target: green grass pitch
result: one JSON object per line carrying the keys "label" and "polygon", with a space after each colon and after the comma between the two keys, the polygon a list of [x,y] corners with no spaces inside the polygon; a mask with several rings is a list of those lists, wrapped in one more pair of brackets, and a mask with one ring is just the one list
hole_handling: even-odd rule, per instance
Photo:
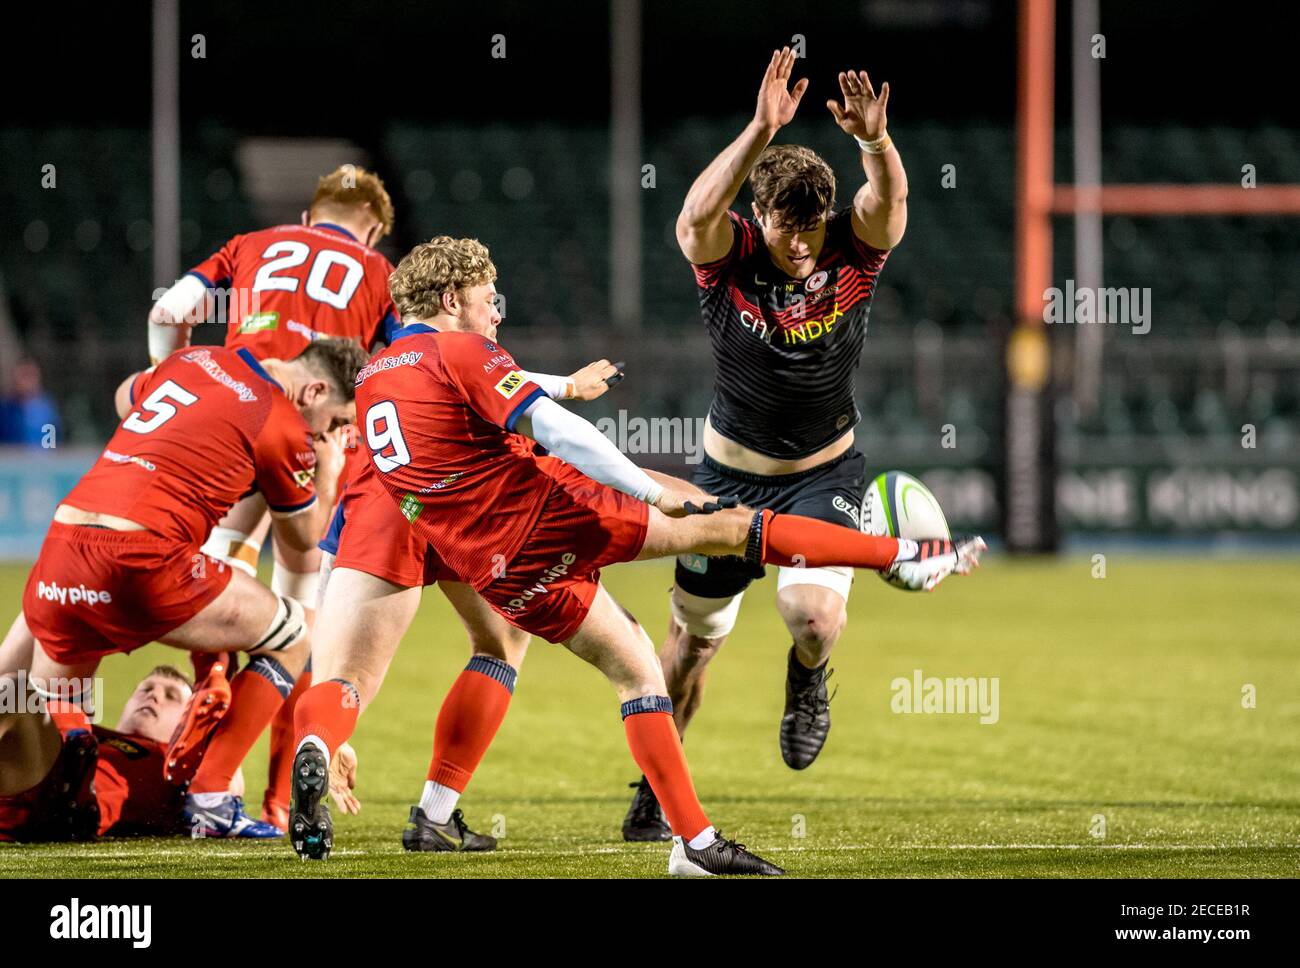
{"label": "green grass pitch", "polygon": [[[777,744],[788,636],[773,607],[774,577],[751,588],[735,633],[712,667],[705,703],[685,741],[698,791],[715,824],[796,875],[841,877],[1170,876],[1296,876],[1300,871],[1300,634],[1297,629],[1300,564],[1293,559],[1201,561],[1110,555],[1105,579],[1093,578],[1090,560],[990,561],[974,578],[949,580],[935,595],[907,595],[859,572],[847,630],[834,655],[833,731],[819,761],[800,774],[783,766]],[[597,672],[562,650],[534,638],[507,720],[462,802],[472,826],[505,834],[492,855],[406,855],[398,836],[424,779],[438,704],[468,655],[464,635],[444,599],[431,590],[379,697],[352,740],[359,753],[362,813],[337,821],[334,856],[324,864],[302,864],[285,844],[116,839],[91,845],[0,846],[0,876],[82,877],[171,876],[655,877],[666,874],[667,845],[624,845],[618,832],[636,770],[626,749],[615,696]],[[987,726],[971,715],[900,714],[891,711],[891,681],[920,669],[928,676],[998,677],[1000,720]],[[606,584],[659,641],[667,618],[671,565],[660,562],[610,568]],[[184,658],[156,645],[103,664],[110,724],[135,678],[159,661]],[[0,569],[0,598],[10,615],[18,608],[25,568]],[[265,738],[245,765],[252,803],[261,801]],[[1242,703],[1246,686],[1254,687],[1255,708]]]}

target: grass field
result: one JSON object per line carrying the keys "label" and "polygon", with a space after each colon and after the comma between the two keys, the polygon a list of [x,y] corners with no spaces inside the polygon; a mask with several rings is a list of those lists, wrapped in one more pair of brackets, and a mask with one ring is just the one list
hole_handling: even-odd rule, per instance
{"label": "grass field", "polygon": [[[844,877],[1162,876],[1298,876],[1300,866],[1300,562],[1280,558],[1254,563],[1110,556],[1105,579],[1092,578],[1090,561],[990,562],[972,579],[952,580],[934,595],[908,595],[860,572],[850,608],[850,625],[834,655],[833,731],[819,761],[800,774],[784,767],[776,744],[788,637],[773,607],[775,579],[753,586],[732,639],[714,664],[705,703],[685,743],[702,801],[717,825],[796,875]],[[534,639],[509,715],[461,805],[476,829],[505,828],[500,851],[490,855],[406,855],[399,833],[424,780],[437,705],[466,658],[466,642],[445,600],[431,591],[378,699],[356,733],[363,812],[337,822],[334,854],[326,864],[302,864],[285,844],[136,840],[41,847],[0,845],[0,876],[80,877],[179,876],[654,877],[666,873],[667,846],[623,844],[618,831],[637,771],[626,749],[616,699],[598,674],[559,648]],[[986,726],[973,715],[908,715],[891,712],[891,681],[918,668],[927,676],[998,677],[1000,719]],[[610,589],[660,640],[666,621],[670,565],[658,563],[616,567],[605,574]],[[154,645],[103,664],[110,725],[137,676],[179,653]],[[0,600],[9,615],[18,608],[25,568],[0,569]],[[266,740],[246,764],[252,802],[260,801]],[[1245,685],[1256,688],[1256,708],[1243,708]]]}

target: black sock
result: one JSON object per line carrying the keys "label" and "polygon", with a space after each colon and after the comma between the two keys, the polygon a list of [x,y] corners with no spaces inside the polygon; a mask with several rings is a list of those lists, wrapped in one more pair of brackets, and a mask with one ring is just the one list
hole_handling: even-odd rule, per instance
{"label": "black sock", "polygon": [[790,677],[798,681],[805,682],[821,675],[825,669],[828,659],[814,669],[809,669],[802,664],[797,657],[797,652],[793,643],[788,657]]}

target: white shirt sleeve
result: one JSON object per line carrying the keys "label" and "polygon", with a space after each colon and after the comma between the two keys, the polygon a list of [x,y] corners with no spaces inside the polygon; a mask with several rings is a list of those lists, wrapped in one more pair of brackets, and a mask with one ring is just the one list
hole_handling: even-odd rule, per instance
{"label": "white shirt sleeve", "polygon": [[617,447],[588,421],[558,405],[548,397],[540,397],[525,409],[515,426],[516,431],[535,440],[553,454],[594,480],[612,487],[648,504],[655,504],[664,489],[619,451]]}
{"label": "white shirt sleeve", "polygon": [[556,400],[570,399],[573,395],[572,384],[568,377],[527,371],[522,371],[524,378],[533,382],[543,389],[550,398]]}
{"label": "white shirt sleeve", "polygon": [[191,326],[204,320],[207,314],[207,287],[195,275],[187,274],[179,280],[159,298],[157,305],[167,311],[179,323],[175,325],[162,325],[149,321],[148,326],[148,341],[150,356],[155,361],[159,361],[178,349],[189,344]]}

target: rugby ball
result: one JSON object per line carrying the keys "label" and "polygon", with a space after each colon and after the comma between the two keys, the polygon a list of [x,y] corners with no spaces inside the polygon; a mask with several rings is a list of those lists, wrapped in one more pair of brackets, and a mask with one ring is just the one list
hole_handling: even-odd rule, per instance
{"label": "rugby ball", "polygon": [[[888,471],[877,476],[869,485],[862,506],[861,527],[864,532],[875,535],[909,539],[934,538],[951,538],[951,533],[939,502],[925,485],[915,477],[900,471]],[[897,588],[908,590],[904,585],[884,573],[879,573],[882,579]]]}

